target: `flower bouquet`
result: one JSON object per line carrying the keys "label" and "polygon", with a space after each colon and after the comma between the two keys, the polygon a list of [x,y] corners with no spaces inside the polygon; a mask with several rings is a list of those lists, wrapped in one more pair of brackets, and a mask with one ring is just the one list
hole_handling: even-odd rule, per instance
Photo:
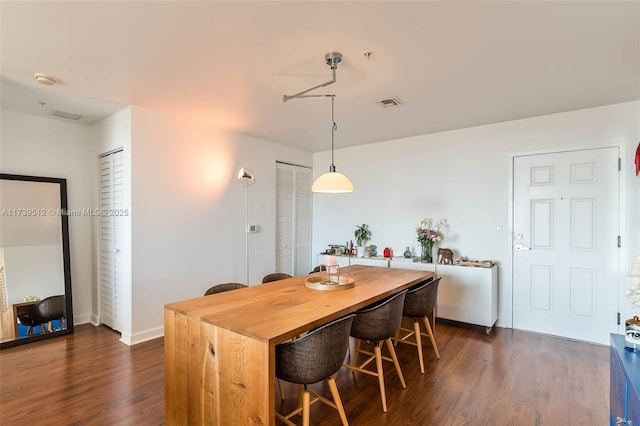
{"label": "flower bouquet", "polygon": [[445,237],[443,231],[446,226],[446,219],[440,219],[434,225],[434,221],[430,218],[426,218],[420,222],[420,226],[416,228],[417,240],[421,245],[422,249],[421,260],[423,262],[433,263],[433,253],[432,253],[434,245]]}

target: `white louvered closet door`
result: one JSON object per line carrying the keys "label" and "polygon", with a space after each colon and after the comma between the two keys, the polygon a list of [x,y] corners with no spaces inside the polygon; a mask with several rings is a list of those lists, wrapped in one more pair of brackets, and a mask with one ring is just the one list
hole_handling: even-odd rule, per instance
{"label": "white louvered closet door", "polygon": [[311,170],[307,168],[280,163],[276,163],[277,168],[276,179],[276,271],[293,275],[307,274],[311,269]]}
{"label": "white louvered closet door", "polygon": [[122,330],[120,314],[122,310],[122,299],[119,286],[119,259],[121,251],[119,247],[119,242],[123,241],[123,233],[124,229],[123,216],[111,213],[121,211],[125,208],[124,201],[124,167],[122,150],[100,158],[100,207],[101,213],[99,217],[100,225],[100,292],[101,322],[115,330]]}

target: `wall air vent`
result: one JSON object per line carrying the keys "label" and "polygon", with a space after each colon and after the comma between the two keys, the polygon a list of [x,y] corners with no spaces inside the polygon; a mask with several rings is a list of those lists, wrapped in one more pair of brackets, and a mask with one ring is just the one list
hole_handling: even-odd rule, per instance
{"label": "wall air vent", "polygon": [[399,98],[395,97],[391,98],[385,99],[376,102],[386,108],[390,108],[398,106],[404,104],[400,100]]}
{"label": "wall air vent", "polygon": [[52,116],[76,121],[84,117],[81,115],[63,111],[56,110],[52,112]]}

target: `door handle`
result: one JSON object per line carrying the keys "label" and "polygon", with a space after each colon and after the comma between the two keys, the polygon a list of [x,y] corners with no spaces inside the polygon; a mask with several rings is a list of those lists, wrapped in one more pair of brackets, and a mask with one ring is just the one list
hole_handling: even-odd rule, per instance
{"label": "door handle", "polygon": [[531,248],[530,247],[526,247],[520,244],[516,244],[515,246],[515,250],[518,251],[524,251],[531,250]]}

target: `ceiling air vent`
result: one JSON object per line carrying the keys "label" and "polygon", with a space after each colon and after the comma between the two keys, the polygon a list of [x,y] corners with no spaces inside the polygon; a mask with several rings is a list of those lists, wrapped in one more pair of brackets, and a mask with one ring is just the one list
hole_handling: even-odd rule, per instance
{"label": "ceiling air vent", "polygon": [[391,98],[385,99],[376,102],[386,108],[390,108],[402,105],[402,103],[399,98],[395,97]]}
{"label": "ceiling air vent", "polygon": [[52,116],[76,121],[84,117],[81,115],[63,111],[62,111],[57,110],[52,113]]}

